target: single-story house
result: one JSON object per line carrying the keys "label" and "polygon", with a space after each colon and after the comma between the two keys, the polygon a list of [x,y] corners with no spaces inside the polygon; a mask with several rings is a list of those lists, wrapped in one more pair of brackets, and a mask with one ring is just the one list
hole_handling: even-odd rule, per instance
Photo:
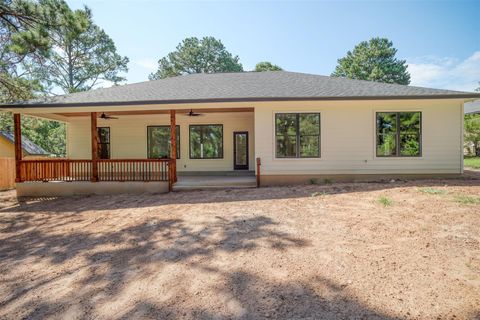
{"label": "single-story house", "polygon": [[[0,131],[0,158],[15,158],[14,137],[13,132],[5,131]],[[22,135],[22,158],[29,158],[48,157],[50,154],[42,148],[34,143],[26,137]]]}
{"label": "single-story house", "polygon": [[[20,195],[76,192],[157,192],[170,190],[187,174],[205,177],[209,175],[234,175],[238,172],[252,173],[260,186],[301,183],[310,181],[386,179],[409,176],[452,176],[463,174],[463,119],[465,102],[480,98],[480,93],[451,91],[281,71],[186,75],[153,81],[131,84],[0,106],[15,114],[16,135],[20,135],[20,114],[62,121],[67,124],[67,160],[29,161],[17,156],[17,189]],[[37,183],[50,180],[56,183]]]}

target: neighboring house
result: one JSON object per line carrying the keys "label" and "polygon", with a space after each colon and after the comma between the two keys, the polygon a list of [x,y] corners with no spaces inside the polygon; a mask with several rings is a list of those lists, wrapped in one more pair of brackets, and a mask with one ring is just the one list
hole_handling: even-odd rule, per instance
{"label": "neighboring house", "polygon": [[465,107],[464,108],[465,114],[469,114],[480,113],[480,100],[476,100],[474,101],[465,103]]}
{"label": "neighboring house", "polygon": [[[308,181],[386,179],[396,177],[460,175],[463,171],[463,106],[465,102],[480,98],[480,94],[407,86],[289,72],[278,71],[214,74],[196,74],[120,86],[2,106],[1,108],[12,112],[67,122],[67,162],[61,162],[62,174],[45,178],[40,174],[19,177],[17,186],[22,194],[46,194],[60,192],[104,192],[165,191],[171,188],[179,175],[228,175],[241,171],[256,172],[260,185],[304,183]],[[42,170],[39,162],[18,161],[28,172]],[[32,184],[31,180],[50,180],[75,181],[69,184]],[[176,145],[176,152],[170,153],[170,145]]]}
{"label": "neighboring house", "polygon": [[[15,158],[14,136],[13,132],[0,131],[0,157],[2,157]],[[22,154],[24,158],[35,157],[44,157],[49,156],[49,153],[39,146],[34,143],[30,140],[24,136],[22,136]]]}
{"label": "neighboring house", "polygon": [[[15,149],[14,136],[12,132],[0,131],[0,190],[10,189],[15,187]],[[22,156],[26,159],[36,159],[49,156],[47,152],[37,145],[32,142],[27,138],[23,136],[22,139]]]}

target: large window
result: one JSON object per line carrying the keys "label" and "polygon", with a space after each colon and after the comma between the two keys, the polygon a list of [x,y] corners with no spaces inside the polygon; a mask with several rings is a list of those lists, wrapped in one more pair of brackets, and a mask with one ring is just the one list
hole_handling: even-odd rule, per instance
{"label": "large window", "polygon": [[98,127],[97,130],[97,155],[98,159],[110,159],[110,128],[108,127]]}
{"label": "large window", "polygon": [[320,113],[277,113],[275,116],[276,153],[276,158],[315,158],[320,157]]}
{"label": "large window", "polygon": [[[147,126],[147,156],[151,159],[166,158],[170,158],[171,143],[170,126],[166,125],[162,126]],[[177,159],[180,159],[180,128],[177,124],[176,129],[176,155]]]}
{"label": "large window", "polygon": [[376,151],[377,157],[416,157],[421,156],[421,112],[378,112],[376,115]]}
{"label": "large window", "polygon": [[190,125],[189,129],[190,155],[190,159],[214,159],[223,158],[223,125]]}

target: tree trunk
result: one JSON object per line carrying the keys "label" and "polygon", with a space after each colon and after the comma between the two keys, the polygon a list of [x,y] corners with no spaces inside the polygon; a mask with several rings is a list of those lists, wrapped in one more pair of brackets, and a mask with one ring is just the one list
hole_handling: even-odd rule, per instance
{"label": "tree trunk", "polygon": [[73,73],[73,64],[71,52],[71,46],[68,46],[67,55],[68,53],[68,76],[69,86],[68,90],[71,94],[72,93],[74,88]]}

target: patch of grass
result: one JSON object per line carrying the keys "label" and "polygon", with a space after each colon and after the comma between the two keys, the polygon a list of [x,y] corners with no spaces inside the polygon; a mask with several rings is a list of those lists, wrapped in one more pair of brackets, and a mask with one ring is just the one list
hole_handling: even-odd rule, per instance
{"label": "patch of grass", "polygon": [[318,179],[316,178],[310,178],[309,181],[309,183],[313,185],[318,184]]}
{"label": "patch of grass", "polygon": [[466,205],[473,205],[480,204],[480,197],[473,196],[467,195],[458,195],[454,198],[457,203],[458,203]]}
{"label": "patch of grass", "polygon": [[377,201],[385,207],[393,205],[393,200],[392,200],[389,198],[385,196],[381,196],[377,199],[379,200]]}
{"label": "patch of grass", "polygon": [[328,179],[325,179],[324,182],[326,184],[332,184],[332,180]]}
{"label": "patch of grass", "polygon": [[464,159],[464,166],[476,169],[480,169],[480,157],[467,157],[467,155]]}
{"label": "patch of grass", "polygon": [[386,196],[380,196],[377,201],[379,202],[377,203],[379,203],[385,207],[393,205],[393,200],[389,198]]}
{"label": "patch of grass", "polygon": [[443,190],[430,187],[425,187],[417,189],[421,192],[434,195],[446,194],[448,192],[445,190]]}

